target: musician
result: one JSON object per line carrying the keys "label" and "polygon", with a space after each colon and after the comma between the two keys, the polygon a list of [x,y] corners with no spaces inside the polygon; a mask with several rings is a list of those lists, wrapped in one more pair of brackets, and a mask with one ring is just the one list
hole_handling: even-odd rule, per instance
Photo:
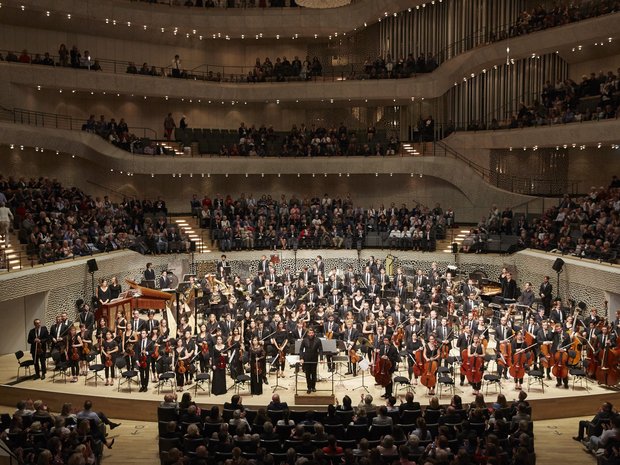
{"label": "musician", "polygon": [[151,334],[154,330],[159,328],[159,323],[160,322],[155,319],[155,313],[153,310],[149,310],[149,319],[144,323],[143,324],[141,329],[146,329],[147,334]]}
{"label": "musician", "polygon": [[[342,339],[345,345],[346,352],[349,356],[352,350],[353,352],[357,351],[357,341],[360,335],[359,331],[354,325],[352,319],[347,319],[345,323],[345,327],[342,335]],[[357,373],[357,363],[352,363],[350,356],[349,358],[347,375],[353,374],[355,377]]]}
{"label": "musician", "polygon": [[397,328],[406,324],[407,320],[407,316],[399,303],[395,303],[394,307],[394,311],[392,314],[392,318],[393,316],[394,323]]}
{"label": "musician", "polygon": [[122,311],[117,312],[115,323],[117,342],[123,343],[124,334],[127,330],[128,324],[126,319],[124,310],[120,310]]}
{"label": "musician", "polygon": [[[550,328],[547,320],[544,320],[541,325],[536,336],[537,347],[540,348],[545,344],[549,349],[549,353],[554,340],[554,331]],[[547,380],[551,380],[551,361],[549,361],[546,370],[546,374]],[[542,366],[542,354],[539,348],[539,351],[539,361]]]}
{"label": "musician", "polygon": [[418,384],[418,375],[414,372],[414,367],[416,364],[416,354],[421,351],[424,352],[424,341],[418,339],[417,332],[412,332],[407,340],[405,347],[406,349],[407,355],[408,373],[410,382],[416,385]]}
{"label": "musician", "polygon": [[324,276],[325,272],[325,265],[321,255],[317,255],[315,261],[315,267],[317,271],[317,274],[319,277]]}
{"label": "musician", "polygon": [[386,273],[385,268],[381,268],[377,281],[382,293],[387,289],[391,288],[390,278],[389,277]]}
{"label": "musician", "polygon": [[549,276],[544,276],[543,281],[539,288],[539,297],[540,297],[546,313],[550,311],[552,299],[553,286],[550,282]]}
{"label": "musician", "polygon": [[109,303],[111,299],[111,292],[107,280],[104,278],[100,280],[100,283],[96,291],[96,298],[97,306],[100,307],[105,304]]}
{"label": "musician", "polygon": [[532,286],[532,282],[526,282],[523,289],[520,294],[518,300],[519,304],[523,305],[525,307],[530,307],[534,304],[535,296]]}
{"label": "musician", "polygon": [[138,364],[139,373],[141,385],[139,392],[148,392],[149,372],[149,366],[151,361],[151,357],[154,350],[154,344],[149,338],[149,334],[146,329],[141,329],[140,338],[138,350],[139,351]]}
{"label": "musician", "polygon": [[[536,321],[536,319],[532,314],[528,320],[527,324],[524,325],[524,338],[527,339],[528,335],[532,342],[530,344],[537,342],[537,335],[540,327]],[[533,369],[536,370],[538,369],[537,362],[539,355],[540,349],[537,343],[532,349],[532,359]]]}
{"label": "musician", "polygon": [[315,290],[318,297],[318,299],[326,299],[330,291],[330,288],[328,284],[325,284],[324,279],[322,275],[320,275],[318,281],[318,282],[315,287]]}
{"label": "musician", "polygon": [[[525,352],[527,348],[529,350],[524,338],[523,334],[520,330],[515,336],[511,343],[512,345],[512,351],[513,357],[521,352]],[[515,378],[515,390],[522,390],[523,378]]]}
{"label": "musician", "polygon": [[79,367],[79,362],[81,358],[81,350],[83,346],[81,339],[75,327],[71,325],[69,330],[68,337],[68,344],[67,348],[68,352],[67,361],[71,371],[72,378],[70,382],[74,383],[78,381]]}
{"label": "musician", "polygon": [[[555,356],[556,352],[567,352],[568,349],[571,343],[571,339],[569,334],[564,330],[560,324],[556,323],[554,329],[553,340],[550,349],[552,356]],[[568,389],[568,376],[564,377],[565,378],[556,377],[556,387],[561,387],[563,382],[565,389]]]}
{"label": "musician", "polygon": [[463,310],[466,314],[467,313],[473,312],[473,310],[478,308],[480,302],[476,297],[476,293],[474,292],[470,292],[469,291],[467,300],[463,303]]}
{"label": "musician", "polygon": [[[425,344],[424,355],[425,362],[436,360],[440,359],[440,352],[439,347],[436,341],[434,334],[430,334],[427,340],[429,341]],[[429,388],[428,395],[435,395],[435,391],[434,387]]]}
{"label": "musician", "polygon": [[[472,339],[472,343],[468,346],[468,357],[470,360],[469,364],[473,364],[473,358],[484,358],[484,351],[483,346],[478,335],[474,335]],[[481,382],[482,381],[471,383],[473,390],[473,394],[477,396],[480,392],[481,386]],[[484,363],[481,364],[481,371],[485,370],[484,369]]]}
{"label": "musician", "polygon": [[512,279],[512,275],[510,272],[506,272],[505,279],[501,281],[502,287],[502,294],[501,294],[504,299],[508,299],[512,300],[516,299],[518,291],[517,289],[517,285],[516,281]]}
{"label": "musician", "polygon": [[428,302],[428,297],[426,293],[422,287],[416,287],[416,289],[413,294],[412,299],[415,303],[419,303],[421,305],[426,305]]}
{"label": "musician", "polygon": [[121,344],[121,348],[125,357],[126,365],[130,370],[132,366],[135,359],[135,345],[138,341],[139,334],[133,330],[129,325],[127,329],[124,333]]}
{"label": "musician", "polygon": [[82,343],[82,347],[80,353],[80,371],[82,375],[87,375],[89,367],[89,359],[88,357],[91,352],[92,337],[91,333],[84,324],[79,324],[79,336]]}
{"label": "musician", "polygon": [[93,331],[95,324],[95,317],[88,304],[82,304],[79,308],[78,320],[80,324],[84,324],[89,331]]}
{"label": "musician", "polygon": [[341,300],[340,297],[340,293],[338,289],[332,287],[331,292],[331,294],[328,299],[328,305],[331,305],[336,311],[339,309]]}
{"label": "musician", "polygon": [[105,340],[105,336],[108,330],[111,330],[107,327],[107,323],[105,319],[106,318],[100,318],[98,325],[95,332],[95,336],[97,340],[98,348],[101,349],[101,345],[104,340]]}
{"label": "musician", "polygon": [[385,393],[380,397],[387,399],[392,396],[393,386],[392,374],[395,372],[399,361],[399,357],[398,352],[392,344],[388,336],[383,336],[382,343],[379,348],[376,356],[379,358],[380,362],[376,363],[383,363],[388,360],[391,364],[388,370],[389,376],[389,383],[385,385]]}
{"label": "musician", "polygon": [[588,328],[592,326],[590,323],[593,323],[596,327],[598,324],[602,319],[598,316],[596,308],[592,308],[591,307],[589,316],[585,318],[584,323],[587,329]]}
{"label": "musician", "polygon": [[166,344],[170,339],[170,328],[168,327],[168,323],[166,319],[162,319],[159,326],[160,342],[160,344]]}
{"label": "musician", "polygon": [[152,264],[153,263],[149,262],[146,264],[146,268],[144,272],[144,279],[146,282],[146,287],[154,288],[155,275],[155,271],[152,267]]}
{"label": "musician", "polygon": [[188,330],[191,335],[192,331],[192,327],[189,325],[188,318],[186,315],[182,316],[179,324],[177,330],[177,337],[179,338],[183,338],[185,334]]}
{"label": "musician", "polygon": [[68,327],[66,328],[64,327],[60,313],[56,317],[55,323],[52,325],[49,331],[51,339],[51,347],[52,351],[56,349],[56,350],[60,350],[60,344],[63,340],[66,335],[64,331],[68,331]]}
{"label": "musician", "polygon": [[307,336],[303,340],[300,347],[300,362],[306,374],[307,389],[307,393],[316,392],[316,376],[319,357],[322,357],[323,352],[321,343],[319,339],[315,337],[314,329],[312,327],[308,329]]}
{"label": "musician", "polygon": [[456,291],[456,283],[451,279],[453,278],[451,273],[447,273],[445,281],[442,283],[441,288],[441,293],[447,295],[453,295]]}
{"label": "musician", "polygon": [[144,324],[143,320],[140,317],[139,309],[138,311],[137,309],[133,311],[132,315],[132,319],[130,323],[131,328],[134,332],[139,333],[142,331]]}
{"label": "musician", "polygon": [[401,299],[401,301],[406,302],[407,300],[407,287],[405,282],[400,280],[397,281],[394,281],[397,283],[394,291],[395,291],[396,298],[397,297]]}
{"label": "musician", "polygon": [[44,380],[46,375],[46,361],[47,343],[50,337],[47,327],[41,324],[41,319],[35,319],[33,322],[34,327],[29,332],[27,341],[30,345],[30,352],[34,363],[35,373],[34,379],[40,379]]}
{"label": "musician", "polygon": [[[500,324],[495,328],[496,349],[497,359],[498,361],[502,358],[500,350],[500,343],[508,343],[510,339],[514,333],[513,329],[508,325],[508,321],[506,316],[502,316],[500,320]],[[511,361],[506,360],[505,366],[498,363],[498,375],[501,379],[502,375],[506,379],[508,379],[508,365]]]}
{"label": "musician", "polygon": [[303,282],[303,285],[308,286],[313,282],[314,278],[312,271],[308,270],[308,266],[304,266],[302,270],[299,275],[299,280]]}
{"label": "musician", "polygon": [[616,347],[616,337],[614,333],[609,331],[609,327],[607,325],[603,325],[600,329],[599,340],[599,347],[596,353],[597,355],[601,352],[606,348],[608,349]]}
{"label": "musician", "polygon": [[[436,329],[436,339],[441,348],[445,350],[445,347],[447,347],[448,351],[451,349],[451,342],[453,338],[453,333],[452,329],[448,326],[446,317],[442,317],[440,326]],[[447,360],[443,361],[447,364]]]}
{"label": "musician", "polygon": [[414,277],[413,282],[414,288],[418,288],[422,289],[422,290],[426,288],[428,284],[428,279],[424,274],[421,268],[416,271],[416,276]]}
{"label": "musician", "polygon": [[266,367],[266,354],[264,349],[257,337],[252,337],[249,356],[251,380],[251,395],[260,395],[264,392],[262,387],[264,379]]}
{"label": "musician", "polygon": [[276,376],[284,378],[284,370],[286,365],[285,354],[286,356],[287,347],[289,344],[288,332],[286,331],[285,326],[283,321],[279,321],[277,324],[276,330],[271,339],[271,342],[277,351],[278,354],[276,364],[277,372]]}
{"label": "musician", "polygon": [[422,331],[421,325],[419,323],[415,316],[416,315],[411,314],[407,323],[405,327],[405,340],[407,341],[412,338],[411,337],[413,333],[415,333],[419,335]]}
{"label": "musician", "polygon": [[270,263],[266,256],[267,255],[262,255],[261,258],[258,263],[258,267],[257,267],[259,272],[263,272],[265,275],[268,272]]}
{"label": "musician", "polygon": [[293,273],[290,271],[290,267],[286,266],[282,275],[280,278],[283,283],[289,282],[289,284],[293,282],[295,278]]}
{"label": "musician", "polygon": [[553,303],[553,307],[550,313],[550,320],[563,326],[566,320],[566,316],[564,311],[562,307],[562,302],[560,298],[556,298]]}
{"label": "musician", "polygon": [[235,327],[233,330],[226,343],[227,347],[228,358],[227,363],[230,368],[230,374],[233,380],[236,380],[239,375],[243,373],[242,362],[242,356],[241,352],[244,348],[244,342],[241,336],[239,327]]}
{"label": "musician", "polygon": [[122,287],[118,281],[118,278],[115,276],[111,278],[110,289],[111,296],[111,300],[117,299],[122,291]]}
{"label": "musician", "polygon": [[437,310],[430,310],[430,317],[425,321],[424,326],[425,339],[429,341],[429,337],[432,333],[436,333],[437,327],[439,326],[439,322],[437,320]]}
{"label": "musician", "polygon": [[406,287],[407,279],[402,268],[403,267],[398,266],[396,272],[392,278],[392,282],[397,283],[400,281],[403,285],[404,286]]}
{"label": "musician", "polygon": [[[461,333],[458,337],[456,345],[460,356],[464,350],[468,350],[471,343],[473,339],[471,335],[471,328],[468,326],[464,326]],[[465,375],[462,371],[460,374],[460,386],[464,386]],[[462,363],[465,363],[462,359]],[[479,335],[478,340],[480,341]]]}
{"label": "musician", "polygon": [[347,271],[344,274],[344,286],[350,288],[352,283],[355,279],[355,275],[352,264],[347,267]]}
{"label": "musician", "polygon": [[183,390],[185,378],[185,373],[188,368],[186,367],[185,362],[191,358],[192,354],[189,354],[184,346],[184,342],[182,338],[178,338],[176,342],[176,346],[173,352],[174,368],[176,377],[177,391],[182,392]]}
{"label": "musician", "polygon": [[163,270],[161,275],[159,279],[159,288],[162,289],[168,289],[170,288],[172,284],[172,280],[168,276],[167,270]]}
{"label": "musician", "polygon": [[105,386],[109,385],[113,386],[115,382],[115,368],[116,356],[119,350],[118,345],[111,330],[105,330],[105,339],[102,343],[101,354],[103,360],[102,361],[105,367],[104,371],[105,373]]}
{"label": "musician", "polygon": [[154,328],[149,334],[149,338],[153,346],[153,352],[150,358],[150,366],[152,377],[152,382],[157,382],[157,369],[158,361],[162,358],[161,353],[162,349],[162,339],[160,333],[159,328]]}
{"label": "musician", "polygon": [[200,327],[200,331],[196,338],[196,345],[198,353],[198,358],[200,370],[201,374],[207,372],[210,361],[210,354],[209,347],[212,341],[211,335],[207,329],[207,325],[203,323]]}
{"label": "musician", "polygon": [[371,286],[372,282],[372,278],[374,277],[374,273],[371,270],[370,266],[366,266],[364,272],[362,276],[362,281],[365,287],[367,288]]}
{"label": "musician", "polygon": [[229,262],[227,261],[227,257],[223,254],[220,259],[216,264],[216,270],[218,277],[219,275],[220,280],[225,281],[227,277],[228,271],[230,268]]}
{"label": "musician", "polygon": [[314,286],[310,285],[308,289],[308,292],[305,298],[305,303],[309,306],[313,306],[317,305],[318,301],[318,296],[315,292]]}

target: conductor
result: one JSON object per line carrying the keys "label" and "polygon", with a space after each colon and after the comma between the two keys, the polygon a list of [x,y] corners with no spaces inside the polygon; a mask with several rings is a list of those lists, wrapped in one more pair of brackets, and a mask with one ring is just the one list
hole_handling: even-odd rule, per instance
{"label": "conductor", "polygon": [[315,332],[312,327],[308,329],[306,337],[303,340],[300,347],[300,362],[306,374],[307,388],[307,393],[316,392],[317,368],[319,358],[322,354],[322,345],[319,339],[315,337]]}

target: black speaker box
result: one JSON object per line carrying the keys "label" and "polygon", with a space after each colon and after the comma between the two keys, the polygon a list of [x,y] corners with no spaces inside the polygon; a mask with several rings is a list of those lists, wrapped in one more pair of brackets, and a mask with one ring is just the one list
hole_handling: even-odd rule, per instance
{"label": "black speaker box", "polygon": [[561,272],[562,269],[564,264],[565,263],[563,259],[559,258],[557,258],[553,264],[552,267],[552,269],[558,273]]}
{"label": "black speaker box", "polygon": [[95,259],[90,259],[87,261],[88,271],[91,273],[98,271],[98,267],[97,263]]}

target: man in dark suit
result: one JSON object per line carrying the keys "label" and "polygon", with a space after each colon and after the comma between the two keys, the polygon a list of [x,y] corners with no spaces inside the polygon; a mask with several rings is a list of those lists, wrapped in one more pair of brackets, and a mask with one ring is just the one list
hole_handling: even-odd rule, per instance
{"label": "man in dark suit", "polygon": [[140,339],[136,351],[138,359],[138,365],[141,385],[140,392],[147,392],[148,390],[150,362],[151,357],[154,350],[154,345],[153,341],[149,339],[146,329],[142,329],[140,333]]}
{"label": "man in dark suit", "polygon": [[518,291],[517,290],[517,286],[516,281],[512,279],[512,276],[510,272],[508,272],[505,277],[505,280],[502,281],[502,297],[505,299],[509,299],[513,300],[516,299]]}
{"label": "man in dark suit", "polygon": [[166,289],[170,288],[171,284],[171,280],[168,276],[167,271],[164,270],[161,275],[159,281],[159,285],[160,289]]}
{"label": "man in dark suit", "polygon": [[262,255],[260,260],[258,263],[258,271],[265,273],[263,274],[267,274],[269,269],[269,261],[266,256],[267,255]]}
{"label": "man in dark suit", "polygon": [[309,327],[306,337],[303,340],[300,347],[300,362],[305,372],[307,385],[307,393],[316,392],[316,375],[319,358],[322,354],[322,345],[320,341],[316,336],[313,328]]}
{"label": "man in dark suit", "polygon": [[[513,336],[513,330],[507,323],[507,319],[505,316],[500,319],[500,323],[495,329],[496,351],[498,361],[502,358],[500,351],[500,343],[507,341],[508,345],[510,343],[509,339]],[[505,360],[505,365],[501,365],[498,363],[498,376],[504,376],[506,380],[508,376],[508,365],[510,362],[510,360]]]}
{"label": "man in dark suit", "polygon": [[159,321],[154,319],[155,312],[153,311],[149,311],[148,318],[148,319],[144,325],[144,329],[146,329],[148,334],[152,334],[152,333],[155,328],[159,328]]}
{"label": "man in dark suit", "polygon": [[558,298],[554,300],[553,307],[550,313],[550,320],[563,326],[566,320],[566,316],[562,307],[562,301]]}
{"label": "man in dark suit", "polygon": [[385,386],[385,393],[381,397],[386,399],[392,396],[393,384],[392,376],[395,371],[399,361],[399,357],[398,353],[396,349],[391,343],[389,337],[385,336],[384,335],[382,343],[379,347],[379,351],[377,355],[379,357],[384,361],[387,361],[391,362],[391,366],[388,371],[389,371],[389,382]]}
{"label": "man in dark suit", "polygon": [[80,312],[78,316],[78,320],[80,324],[84,324],[91,333],[94,328],[95,324],[95,318],[94,314],[90,310],[90,306],[87,304],[83,304],[79,309]]}
{"label": "man in dark suit", "polygon": [[38,318],[33,321],[34,327],[29,331],[28,338],[28,342],[30,345],[30,352],[34,361],[35,373],[35,379],[45,379],[46,371],[46,348],[49,337],[49,333],[46,327],[41,325],[41,322]]}
{"label": "man in dark suit", "polygon": [[59,345],[65,335],[63,332],[64,327],[60,313],[56,317],[56,321],[51,327],[49,333],[50,333],[51,345],[52,350],[55,349],[60,349]]}
{"label": "man in dark suit", "polygon": [[138,333],[142,331],[144,324],[143,320],[140,317],[139,311],[134,309],[133,313],[133,317],[130,324],[131,328]]}
{"label": "man in dark suit", "polygon": [[539,288],[539,294],[546,313],[548,313],[551,307],[553,287],[549,281],[549,276],[544,276],[543,281]]}
{"label": "man in dark suit", "polygon": [[226,280],[227,274],[230,269],[229,263],[228,263],[226,255],[221,255],[221,259],[216,263],[216,268],[218,279],[222,280]]}
{"label": "man in dark suit", "polygon": [[[356,351],[357,347],[357,339],[359,338],[360,334],[357,328],[354,326],[352,321],[348,320],[344,331],[342,334],[342,338],[344,342],[347,351],[347,355],[352,350]],[[357,363],[351,363],[351,359],[349,356],[348,368],[347,375],[350,374],[356,375]]]}

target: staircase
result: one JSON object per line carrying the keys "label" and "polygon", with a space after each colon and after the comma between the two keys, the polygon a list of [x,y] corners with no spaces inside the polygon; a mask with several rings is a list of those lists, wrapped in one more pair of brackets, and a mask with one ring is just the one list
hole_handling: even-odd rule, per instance
{"label": "staircase", "polygon": [[195,218],[190,216],[185,216],[181,217],[175,217],[173,220],[182,233],[188,236],[190,241],[194,242],[196,245],[196,252],[201,253],[206,252],[210,252],[210,248],[206,242],[207,238],[202,229],[196,224],[197,222]]}
{"label": "staircase", "polygon": [[13,271],[21,269],[28,266],[29,262],[28,258],[23,246],[20,243],[16,233],[14,232],[9,234],[6,238],[0,238],[0,271]]}

